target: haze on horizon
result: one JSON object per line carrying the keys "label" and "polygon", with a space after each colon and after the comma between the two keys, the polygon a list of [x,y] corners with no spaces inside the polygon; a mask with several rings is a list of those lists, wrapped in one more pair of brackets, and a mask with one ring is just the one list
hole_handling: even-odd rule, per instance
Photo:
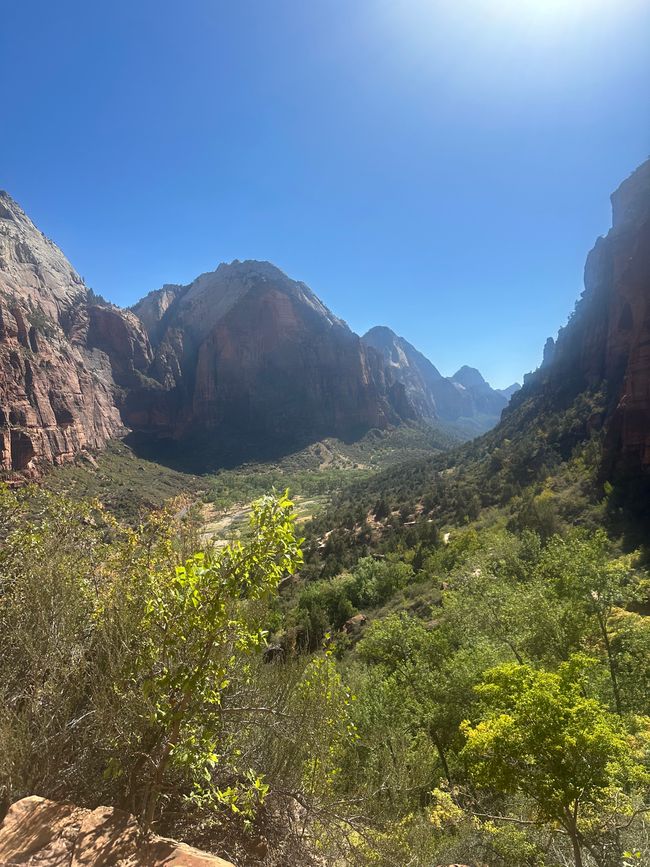
{"label": "haze on horizon", "polygon": [[504,387],[538,365],[545,339],[564,324],[580,293],[585,254],[610,225],[608,195],[650,152],[650,112],[648,108],[650,5],[642,0],[521,0],[466,0],[463,4],[430,0],[316,0],[262,0],[163,2],[118,0],[105,8],[75,0],[26,0],[4,7],[0,44],[4,131],[0,145],[0,183],[62,249],[90,286],[117,304],[128,305],[165,282],[186,283],[223,261],[266,258],[309,286],[359,334],[375,324],[386,324],[425,353],[446,376],[465,363],[479,368],[494,387]]}

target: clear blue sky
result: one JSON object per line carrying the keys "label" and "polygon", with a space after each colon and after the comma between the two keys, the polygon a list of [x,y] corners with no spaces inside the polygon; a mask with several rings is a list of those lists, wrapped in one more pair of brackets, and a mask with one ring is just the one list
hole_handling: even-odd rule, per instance
{"label": "clear blue sky", "polygon": [[538,364],[544,339],[565,322],[581,289],[583,261],[596,236],[609,228],[609,194],[650,152],[650,4],[645,0],[141,0],[2,0],[0,32],[1,119],[0,182],[60,246],[91,287],[124,306],[165,282],[184,282],[233,258],[269,259],[308,285],[358,332],[385,323],[414,343],[447,375],[465,362],[478,367],[495,386],[504,386]]}

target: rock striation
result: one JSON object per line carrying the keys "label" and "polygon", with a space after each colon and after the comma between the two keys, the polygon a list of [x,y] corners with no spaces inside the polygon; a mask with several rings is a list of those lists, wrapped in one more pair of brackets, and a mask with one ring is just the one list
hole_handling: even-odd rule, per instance
{"label": "rock striation", "polygon": [[403,384],[408,399],[421,419],[434,423],[453,423],[472,422],[476,431],[488,429],[496,424],[511,395],[519,387],[515,384],[504,392],[492,389],[477,369],[464,366],[451,377],[444,377],[428,359],[407,341],[385,326],[375,326],[363,336],[364,343],[380,352],[394,380]]}
{"label": "rock striation", "polygon": [[180,843],[153,835],[145,838],[132,815],[115,808],[99,807],[93,810],[80,808],[70,804],[54,802],[32,795],[12,804],[0,827],[0,865],[32,867],[130,867],[227,867],[234,867],[230,862]]}
{"label": "rock striation", "polygon": [[[0,468],[6,477],[37,476],[44,465],[61,463],[88,448],[97,449],[124,430],[117,403],[113,364],[122,367],[140,363],[140,353],[148,353],[146,334],[135,317],[127,318],[116,308],[99,306],[91,293],[58,248],[38,230],[18,205],[5,192],[0,192]],[[119,329],[130,335],[132,360],[117,336]],[[115,321],[117,328],[105,326],[109,318]]]}

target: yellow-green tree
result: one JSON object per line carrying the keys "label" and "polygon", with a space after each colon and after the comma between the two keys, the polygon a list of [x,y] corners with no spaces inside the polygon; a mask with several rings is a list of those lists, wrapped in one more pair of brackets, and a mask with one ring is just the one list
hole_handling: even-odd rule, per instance
{"label": "yellow-green tree", "polygon": [[477,689],[483,701],[483,717],[474,723],[465,721],[462,727],[467,740],[462,752],[476,783],[503,794],[523,793],[533,804],[539,822],[560,827],[569,838],[576,867],[582,867],[587,828],[591,836],[607,815],[624,811],[630,806],[626,789],[633,778],[643,776],[642,767],[636,762],[630,742],[618,718],[596,700],[585,696],[576,665],[580,661],[569,661],[555,673],[536,670],[527,665],[503,664],[487,672]]}

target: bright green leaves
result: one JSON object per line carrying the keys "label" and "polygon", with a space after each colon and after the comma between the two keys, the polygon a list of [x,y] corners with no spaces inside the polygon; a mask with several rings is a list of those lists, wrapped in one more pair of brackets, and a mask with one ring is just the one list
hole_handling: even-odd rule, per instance
{"label": "bright green leaves", "polygon": [[[219,761],[219,744],[224,698],[235,672],[241,677],[240,659],[261,646],[265,635],[258,622],[257,602],[271,595],[284,575],[294,572],[301,561],[300,541],[295,537],[293,505],[286,494],[261,498],[253,507],[249,536],[209,555],[197,552],[171,573],[148,573],[142,585],[146,590],[141,621],[139,648],[129,680],[139,685],[145,704],[142,711],[139,753],[147,756],[135,783],[137,791],[131,793],[147,825],[152,822],[171,767],[193,779],[193,799],[205,804],[207,798],[241,813],[244,794],[225,793],[212,784],[212,770]],[[258,782],[256,798],[263,794],[263,785]]]}
{"label": "bright green leaves", "polygon": [[487,672],[478,688],[483,711],[478,721],[462,723],[467,742],[461,754],[469,766],[473,779],[482,786],[505,794],[522,793],[533,802],[540,821],[559,824],[579,845],[582,819],[592,820],[597,813],[602,817],[615,808],[620,814],[627,798],[625,791],[629,781],[643,779],[644,771],[635,760],[631,743],[618,718],[595,699],[587,697],[572,664],[561,666],[557,672],[540,671],[524,665],[503,664]]}

